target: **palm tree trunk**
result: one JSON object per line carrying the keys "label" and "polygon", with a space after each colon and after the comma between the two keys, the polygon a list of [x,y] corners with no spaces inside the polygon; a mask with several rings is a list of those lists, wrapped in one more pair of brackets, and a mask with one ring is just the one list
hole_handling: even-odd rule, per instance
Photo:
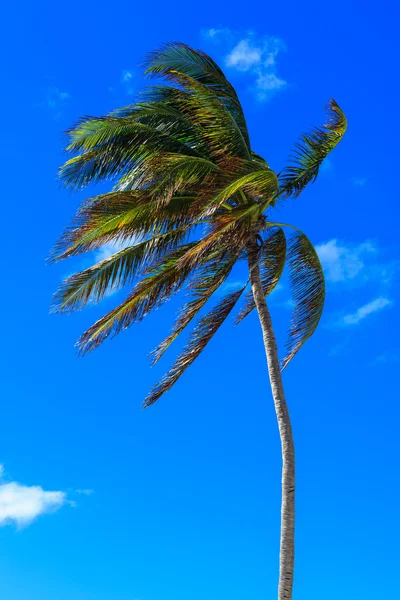
{"label": "palm tree trunk", "polygon": [[254,300],[257,309],[262,331],[268,366],[268,370],[281,441],[282,453],[282,492],[281,515],[280,560],[280,571],[278,593],[278,600],[292,600],[292,594],[294,563],[294,534],[295,512],[295,463],[294,444],[289,413],[284,393],[278,356],[277,346],[270,315],[262,288],[257,249],[252,247],[248,254],[248,260],[250,272],[250,278]]}

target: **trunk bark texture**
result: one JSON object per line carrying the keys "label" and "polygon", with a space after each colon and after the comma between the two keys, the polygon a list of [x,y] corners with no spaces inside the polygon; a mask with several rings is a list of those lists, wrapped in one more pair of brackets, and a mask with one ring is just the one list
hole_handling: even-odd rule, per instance
{"label": "trunk bark texture", "polygon": [[268,366],[269,376],[277,418],[281,442],[282,454],[282,489],[281,512],[280,563],[280,569],[278,593],[278,600],[292,600],[292,594],[294,563],[294,535],[295,513],[295,461],[294,444],[289,413],[284,393],[276,341],[270,315],[262,288],[257,248],[249,249],[248,258],[252,291],[261,326]]}

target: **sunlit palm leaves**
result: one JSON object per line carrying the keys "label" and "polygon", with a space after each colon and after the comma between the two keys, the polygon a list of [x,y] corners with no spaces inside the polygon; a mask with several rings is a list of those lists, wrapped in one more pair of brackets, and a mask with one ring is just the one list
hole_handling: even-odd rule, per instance
{"label": "sunlit palm leaves", "polygon": [[287,197],[293,194],[294,198],[298,196],[308,183],[315,181],[321,165],[323,161],[342,139],[346,131],[347,125],[347,120],[343,112],[335,101],[331,100],[329,104],[329,109],[328,122],[321,128],[314,128],[309,133],[303,134],[300,140],[295,146],[293,154],[294,164],[286,167],[279,176],[280,182],[281,190]]}
{"label": "sunlit palm leaves", "polygon": [[98,321],[84,333],[78,341],[79,352],[84,353],[97,347],[110,335],[115,335],[135,322],[141,321],[150,311],[158,307],[173,294],[179,291],[191,273],[191,269],[179,267],[179,260],[194,243],[181,246],[179,250],[169,254],[155,265],[151,273],[138,283],[125,301]]}
{"label": "sunlit palm leaves", "polygon": [[[298,195],[307,183],[314,180],[322,161],[343,136],[346,126],[345,116],[333,100],[330,105],[331,118],[327,125],[304,136],[296,151],[296,163],[277,176],[262,157],[252,151],[247,126],[238,96],[218,65],[207,55],[180,43],[172,43],[149,55],[146,60],[146,75],[162,79],[166,82],[147,88],[138,102],[99,118],[85,117],[70,130],[67,151],[73,156],[60,168],[60,178],[67,187],[78,189],[99,181],[112,181],[112,191],[86,200],[53,249],[50,260],[54,262],[95,250],[107,242],[117,246],[112,256],[66,279],[54,296],[53,311],[60,312],[78,310],[127,285],[132,287],[125,300],[89,328],[78,341],[79,352],[83,354],[140,320],[174,294],[185,288],[190,293],[170,334],[155,350],[152,360],[157,361],[172,343],[223,287],[238,260],[246,259],[249,248],[258,244],[263,291],[266,296],[276,287],[287,261],[290,270],[295,306],[287,355],[282,364],[283,368],[315,329],[322,311],[324,292],[322,271],[315,250],[303,233],[285,235],[282,228],[268,221],[265,213],[283,196]],[[167,391],[201,352],[232,310],[243,293],[243,289],[224,296],[210,312],[199,320],[186,347],[169,372],[152,391],[145,404],[151,404]],[[243,319],[255,306],[250,293],[237,320]]]}

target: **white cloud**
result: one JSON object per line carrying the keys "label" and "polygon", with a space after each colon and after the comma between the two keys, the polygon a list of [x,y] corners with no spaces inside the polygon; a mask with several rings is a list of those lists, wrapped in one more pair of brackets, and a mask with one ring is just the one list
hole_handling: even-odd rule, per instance
{"label": "white cloud", "polygon": [[343,325],[354,325],[358,323],[364,319],[368,316],[385,308],[393,304],[392,301],[384,297],[379,297],[374,300],[364,305],[357,309],[354,313],[348,314],[343,317]]}
{"label": "white cloud", "polygon": [[228,69],[235,70],[239,73],[248,75],[255,81],[251,88],[255,92],[259,100],[268,100],[272,95],[286,86],[287,82],[278,75],[276,62],[278,54],[286,49],[284,42],[277,37],[257,35],[253,32],[239,32],[225,28],[211,28],[202,34],[225,51],[223,59]]}
{"label": "white cloud", "polygon": [[[27,486],[14,481],[10,482],[0,482],[0,527],[14,522],[19,528],[28,525],[39,516],[43,514],[56,511],[68,502],[66,493],[62,491],[45,491],[41,486]],[[3,465],[0,465],[0,477],[2,477],[4,470]]]}
{"label": "white cloud", "polygon": [[246,71],[255,65],[260,64],[262,55],[262,52],[260,48],[251,47],[249,41],[243,38],[226,57],[226,64],[231,67],[234,67],[241,71]]}
{"label": "white cloud", "polygon": [[202,31],[202,35],[205,37],[214,38],[217,36],[221,36],[222,35],[226,36],[230,36],[230,30],[227,28],[210,28],[210,29]]}
{"label": "white cloud", "polygon": [[98,249],[94,252],[94,258],[96,263],[109,258],[119,250],[119,249],[116,245],[108,244],[110,243],[106,244],[105,244]]}
{"label": "white cloud", "polygon": [[331,282],[344,282],[355,278],[363,271],[364,276],[368,279],[368,274],[371,275],[371,271],[368,261],[369,257],[377,254],[377,248],[369,240],[357,245],[347,244],[336,239],[332,239],[327,242],[317,245],[316,249],[324,269],[326,279]]}
{"label": "white cloud", "polygon": [[257,79],[257,86],[260,91],[259,95],[262,100],[267,95],[269,91],[271,93],[279,90],[287,85],[287,83],[285,80],[281,79],[274,73],[260,73]]}
{"label": "white cloud", "polygon": [[134,238],[119,242],[110,242],[105,244],[96,250],[94,252],[94,256],[95,262],[99,262],[106,259],[110,258],[114,254],[126,248],[135,244],[135,239]]}

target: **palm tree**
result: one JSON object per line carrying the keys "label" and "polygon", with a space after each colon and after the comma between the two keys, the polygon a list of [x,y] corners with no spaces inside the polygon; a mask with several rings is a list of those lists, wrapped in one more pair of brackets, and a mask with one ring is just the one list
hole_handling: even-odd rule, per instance
{"label": "palm tree", "polygon": [[[89,328],[76,343],[82,355],[140,320],[174,294],[186,287],[190,295],[180,312],[170,334],[153,352],[153,362],[157,362],[177,337],[199,313],[215,293],[223,291],[233,267],[239,261],[247,261],[248,280],[241,289],[225,294],[208,313],[200,317],[186,345],[169,371],[147,396],[143,406],[150,406],[169,390],[207,345],[243,295],[246,299],[236,321],[242,321],[255,307],[260,320],[282,446],[282,495],[279,600],[291,599],[294,564],[295,462],[292,429],[282,383],[281,372],[316,328],[322,313],[325,292],[323,272],[315,249],[305,234],[297,229],[271,220],[271,210],[282,199],[299,195],[307,184],[314,181],[323,160],[342,138],[346,128],[345,116],[335,101],[330,100],[328,123],[304,135],[295,147],[293,164],[276,174],[264,159],[252,150],[247,126],[237,94],[215,62],[208,56],[181,43],[170,43],[147,57],[145,74],[162,82],[148,88],[137,102],[99,118],[85,117],[68,132],[69,142],[66,150],[73,155],[60,169],[60,178],[68,188],[80,189],[96,181],[114,181],[113,190],[86,200],[53,249],[50,260],[56,262],[113,243],[119,247],[113,255],[66,279],[54,296],[52,308],[54,312],[70,312],[100,301],[108,292],[129,284],[133,287],[124,301]],[[289,269],[294,309],[285,357],[280,361],[266,298],[276,286],[286,263]]]}

